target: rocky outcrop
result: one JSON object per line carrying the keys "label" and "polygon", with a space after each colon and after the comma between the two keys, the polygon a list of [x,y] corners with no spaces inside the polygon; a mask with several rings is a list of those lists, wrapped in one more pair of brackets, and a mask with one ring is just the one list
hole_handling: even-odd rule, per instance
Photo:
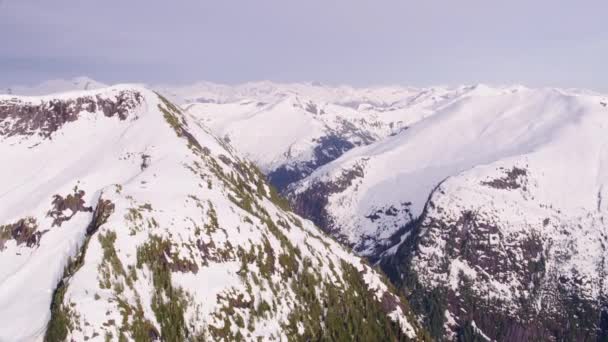
{"label": "rocky outcrop", "polygon": [[507,189],[511,190],[516,189],[523,187],[525,192],[525,184],[527,172],[525,168],[514,167],[509,170],[505,170],[505,175],[502,177],[494,179],[490,181],[484,181],[480,184],[492,187],[498,189]]}
{"label": "rocky outcrop", "polygon": [[41,237],[47,230],[40,231],[38,226],[37,219],[29,217],[27,218],[21,219],[14,223],[0,226],[0,253],[5,249],[5,244],[10,240],[14,240],[17,246],[24,245],[28,247],[35,247],[39,245]]}
{"label": "rocky outcrop", "polygon": [[[602,216],[589,213],[583,217],[569,218],[557,209],[542,205],[540,212],[529,213],[523,223],[508,212],[521,210],[531,204],[495,203],[491,202],[483,205],[461,202],[467,195],[455,194],[455,181],[445,186],[439,186],[430,197],[420,218],[416,220],[410,235],[394,255],[381,260],[381,267],[402,290],[425,325],[436,339],[467,341],[486,338],[499,341],[538,341],[542,340],[571,341],[601,340],[608,332],[606,324],[606,275],[605,258],[608,254]],[[534,197],[524,185],[526,170],[514,167],[503,176],[478,185],[490,186],[497,191],[519,191],[526,199],[522,202],[533,202]],[[594,235],[592,244],[586,239]]]}
{"label": "rocky outcrop", "polygon": [[314,141],[316,145],[313,150],[313,157],[310,161],[299,162],[283,165],[272,171],[267,176],[268,180],[272,185],[276,187],[279,192],[284,193],[290,185],[308,176],[318,168],[336,159],[349,150],[356,146],[346,138],[331,134],[333,135],[324,136]]}
{"label": "rocky outcrop", "polygon": [[100,198],[95,209],[93,213],[93,218],[91,222],[87,228],[86,233],[89,236],[93,235],[97,231],[101,225],[103,225],[114,211],[116,206],[111,201],[106,199]]}
{"label": "rocky outcrop", "polygon": [[292,191],[288,190],[288,198],[294,211],[300,215],[312,221],[319,227],[342,242],[347,242],[340,238],[339,231],[333,225],[332,219],[327,210],[327,206],[328,200],[331,194],[340,192],[352,185],[353,181],[364,176],[364,165],[356,165],[352,168],[347,170],[343,170],[342,174],[335,181],[323,182],[318,182],[300,192],[295,189]]}
{"label": "rocky outcrop", "polygon": [[52,226],[61,226],[63,222],[68,221],[79,212],[92,212],[93,208],[89,206],[87,207],[84,200],[85,192],[75,187],[73,194],[69,194],[65,197],[58,195],[54,195],[52,203],[52,208],[48,211],[47,215],[53,219]]}
{"label": "rocky outcrop", "polygon": [[105,97],[101,95],[94,95],[67,99],[42,99],[39,103],[16,98],[0,100],[0,136],[31,135],[38,134],[44,138],[48,138],[61,127],[67,123],[74,122],[84,113],[102,112],[105,117],[116,117],[120,120],[125,120],[134,109],[142,103],[143,97],[138,91],[124,91],[117,92],[116,97]]}

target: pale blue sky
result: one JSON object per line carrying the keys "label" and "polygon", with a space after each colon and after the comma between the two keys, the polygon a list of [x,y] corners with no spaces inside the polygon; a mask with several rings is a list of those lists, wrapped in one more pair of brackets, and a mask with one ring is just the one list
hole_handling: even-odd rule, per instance
{"label": "pale blue sky", "polygon": [[372,85],[380,84],[427,85],[473,83],[519,83],[534,86],[582,87],[608,92],[608,1],[519,0],[501,1],[462,0],[458,1],[356,0],[239,0],[119,0],[0,0],[0,85],[30,84],[53,78],[67,78],[84,75],[106,82],[188,83],[198,80],[233,83],[255,80],[292,81],[318,81],[334,84]]}

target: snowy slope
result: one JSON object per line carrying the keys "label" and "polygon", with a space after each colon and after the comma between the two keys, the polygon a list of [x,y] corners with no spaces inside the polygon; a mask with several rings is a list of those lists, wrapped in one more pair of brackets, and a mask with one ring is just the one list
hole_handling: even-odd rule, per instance
{"label": "snowy slope", "polygon": [[[479,165],[484,165],[527,154],[564,143],[563,132],[576,125],[582,120],[597,116],[600,121],[608,110],[600,104],[602,96],[575,95],[552,89],[500,88],[477,86],[474,90],[398,135],[366,147],[353,150],[334,162],[318,170],[310,177],[293,187],[291,196],[296,197],[305,205],[306,196],[313,196],[315,189],[322,191],[330,184],[345,183],[344,175],[353,170],[359,170],[339,189],[328,189],[326,209],[331,227],[338,227],[347,242],[364,254],[373,253],[376,244],[385,242],[398,229],[414,218],[420,215],[428,197],[435,186],[444,179]],[[604,141],[602,134],[588,138],[587,132],[579,130],[577,140],[566,148],[575,151],[586,147],[583,142],[590,140]],[[364,244],[366,236],[370,238],[369,244]],[[567,200],[574,201],[576,197],[569,196]],[[565,187],[559,185],[560,192]]]}
{"label": "snowy slope", "polygon": [[[280,84],[262,82],[233,86],[201,83],[186,87],[154,87],[181,105],[186,115],[143,88],[134,88],[143,98],[129,96],[118,102],[116,93],[130,88],[71,94],[39,98],[2,98],[5,105],[14,101],[57,103],[37,110],[63,113],[47,121],[25,110],[17,117],[0,117],[1,154],[13,167],[1,169],[0,210],[1,293],[0,317],[23,317],[7,336],[42,336],[49,311],[38,311],[59,295],[62,303],[76,302],[71,320],[79,328],[69,334],[77,340],[96,333],[133,336],[145,331],[150,337],[165,331],[155,312],[166,308],[154,305],[155,261],[170,271],[170,285],[156,290],[167,294],[180,287],[185,298],[202,296],[183,311],[185,331],[207,337],[284,338],[295,332],[314,337],[314,320],[293,321],[306,310],[315,315],[316,305],[297,306],[309,298],[301,285],[312,280],[289,271],[295,258],[300,272],[309,258],[317,280],[312,281],[321,293],[333,294],[335,277],[357,289],[345,260],[364,272],[365,284],[382,284],[374,273],[305,221],[281,209],[257,169],[237,155],[248,156],[288,197],[295,211],[310,219],[359,254],[378,262],[409,300],[419,321],[435,338],[466,339],[476,337],[500,340],[594,340],[608,334],[601,322],[608,305],[606,301],[606,209],[608,97],[588,91],[477,86],[420,89],[397,87],[359,89],[311,84]],[[421,333],[407,309],[376,293],[376,297],[395,319],[402,312],[402,333]],[[258,314],[265,300],[281,323]],[[77,254],[86,245],[86,255],[66,268],[66,256]],[[23,292],[33,300],[30,308],[12,295]],[[61,274],[66,275],[67,285],[52,293]],[[86,95],[95,97],[95,108],[87,101],[70,101]],[[76,107],[84,110],[83,115],[72,115]],[[24,290],[22,283],[41,284]],[[157,104],[168,111],[167,122]],[[53,259],[56,266],[39,269]],[[127,227],[129,234],[121,234],[117,227]],[[204,323],[205,332],[194,329]]]}
{"label": "snowy slope", "polygon": [[348,337],[350,333],[374,339],[415,337],[423,333],[414,321],[405,302],[395,296],[375,271],[316,229],[313,224],[284,209],[281,201],[265,182],[262,174],[250,163],[238,157],[232,148],[157,94],[139,86],[116,86],[109,88],[38,97],[0,96],[0,206],[0,323],[0,341],[139,339],[185,340],[208,339],[283,340],[289,338],[311,338],[325,334]]}
{"label": "snowy slope", "polygon": [[235,148],[252,160],[268,175],[270,181],[282,191],[290,184],[307,176],[319,167],[333,160],[354,147],[366,145],[398,133],[450,103],[456,98],[469,91],[469,87],[420,89],[397,87],[358,88],[346,87],[333,87],[317,84],[280,84],[261,82],[230,87],[203,83],[183,88],[168,90],[185,109],[206,124],[218,135],[231,142]]}
{"label": "snowy slope", "polygon": [[[291,199],[302,213],[317,211],[330,231],[361,254],[378,259],[396,282],[409,294],[427,326],[443,327],[431,332],[437,337],[461,338],[472,331],[500,340],[594,339],[603,333],[600,315],[605,308],[607,243],[608,233],[605,217],[608,212],[606,182],[608,178],[608,110],[605,96],[552,89],[496,88],[478,86],[474,90],[398,135],[368,146],[352,150],[291,188]],[[444,308],[445,312],[424,311],[430,307]]]}

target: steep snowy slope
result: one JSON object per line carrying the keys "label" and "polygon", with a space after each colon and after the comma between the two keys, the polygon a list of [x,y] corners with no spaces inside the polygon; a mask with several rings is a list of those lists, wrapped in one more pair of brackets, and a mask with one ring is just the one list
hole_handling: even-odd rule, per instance
{"label": "steep snowy slope", "polygon": [[421,89],[394,87],[359,89],[306,84],[275,84],[267,82],[246,84],[234,87],[220,86],[207,83],[173,90],[174,97],[183,103],[187,111],[199,118],[219,136],[223,137],[257,164],[267,175],[270,181],[281,191],[291,184],[307,176],[319,167],[333,160],[354,147],[366,145],[398,133],[442,107],[447,105],[462,94],[470,91],[469,87]]}
{"label": "steep snowy slope", "polygon": [[219,140],[165,99],[143,87],[117,86],[100,90],[39,97],[0,96],[0,246],[0,341],[61,340],[261,340],[361,338],[371,340],[422,338],[423,333],[411,316],[407,304],[394,294],[377,273],[304,220],[288,211],[254,166],[238,157],[224,141]]}
{"label": "steep snowy slope", "polygon": [[317,171],[291,189],[291,198],[300,212],[312,216],[361,254],[379,258],[384,268],[406,293],[435,337],[466,338],[484,335],[500,340],[594,340],[606,335],[605,312],[607,239],[608,189],[605,184],[608,179],[608,110],[605,97],[550,89],[497,89],[480,86],[457,101],[398,135],[372,145],[353,150]]}
{"label": "steep snowy slope", "polygon": [[[323,197],[326,201],[321,212],[317,213],[319,223],[331,230],[336,230],[349,245],[356,246],[356,250],[365,255],[377,253],[376,246],[388,244],[391,235],[421,213],[428,197],[435,186],[444,179],[476,166],[490,163],[514,156],[519,156],[562,141],[560,132],[591,114],[606,112],[606,108],[601,105],[602,97],[572,95],[556,90],[536,90],[521,88],[493,88],[478,86],[454,102],[398,135],[369,146],[356,149],[316,172],[312,176],[292,187],[291,195],[301,213],[307,213],[307,204],[318,205],[316,199]],[[569,147],[574,150],[585,146],[578,143]],[[581,139],[587,134],[581,131]]]}

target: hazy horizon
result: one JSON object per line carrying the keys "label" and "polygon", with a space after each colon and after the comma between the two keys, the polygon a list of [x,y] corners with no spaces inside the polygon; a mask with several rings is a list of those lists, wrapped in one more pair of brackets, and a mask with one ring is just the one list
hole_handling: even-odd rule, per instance
{"label": "hazy horizon", "polygon": [[591,88],[577,87],[565,87],[546,85],[535,86],[522,83],[494,83],[482,82],[472,83],[442,84],[416,85],[395,83],[388,83],[384,84],[378,83],[363,85],[356,85],[345,83],[340,83],[322,82],[311,80],[292,81],[254,80],[250,80],[239,82],[219,82],[204,80],[197,80],[189,82],[149,83],[137,81],[125,82],[106,82],[84,75],[67,78],[55,78],[42,80],[38,82],[9,84],[5,86],[0,84],[0,95],[7,89],[15,90],[14,87],[29,89],[33,89],[55,82],[65,82],[74,81],[80,79],[87,79],[94,82],[102,83],[109,87],[121,84],[137,84],[148,87],[164,87],[176,89],[183,87],[193,86],[204,83],[220,86],[235,87],[251,84],[261,84],[267,82],[279,86],[300,85],[307,84],[313,86],[325,86],[331,88],[349,87],[355,89],[362,89],[387,88],[394,87],[420,89],[433,88],[454,88],[463,87],[486,86],[494,88],[509,87],[522,87],[532,89],[546,89],[575,90],[597,92],[602,94],[601,90]]}
{"label": "hazy horizon", "polygon": [[490,3],[476,0],[437,4],[393,0],[377,3],[338,1],[329,3],[316,0],[303,3],[289,3],[273,0],[234,4],[219,2],[196,1],[169,3],[159,0],[105,1],[104,5],[63,0],[5,0],[0,2],[0,38],[6,43],[0,46],[0,86],[35,85],[47,80],[86,76],[107,84],[133,82],[183,85],[201,81],[232,85],[263,80],[281,83],[316,81],[330,85],[351,85],[357,87],[396,85],[418,87],[467,84],[521,84],[531,87],[575,88],[608,91],[608,80],[602,77],[604,60],[608,59],[608,32],[604,25],[608,3],[597,1],[558,4],[554,1],[542,0],[532,3],[520,0],[503,3]]}

